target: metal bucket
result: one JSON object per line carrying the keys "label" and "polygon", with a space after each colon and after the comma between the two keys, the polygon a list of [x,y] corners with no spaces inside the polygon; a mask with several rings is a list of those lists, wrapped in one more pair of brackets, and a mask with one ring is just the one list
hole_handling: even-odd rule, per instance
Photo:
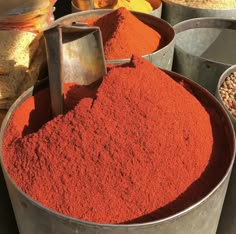
{"label": "metal bucket", "polygon": [[180,22],[190,19],[194,18],[209,17],[214,17],[230,19],[236,19],[236,9],[205,9],[190,7],[178,4],[175,3],[170,0],[162,0],[163,4],[162,14],[162,18],[168,22],[172,25],[174,25]]}
{"label": "metal bucket", "polygon": [[[236,170],[235,165],[231,176],[231,177],[223,208],[218,228],[217,233],[218,234],[235,234],[236,232],[236,204],[235,200],[236,194],[236,185],[235,187],[236,181]],[[228,110],[225,106],[218,91],[227,76],[229,76],[231,73],[236,71],[236,65],[234,65],[226,70],[221,76],[219,80],[216,92],[216,96],[220,102],[224,107],[230,117],[231,120],[234,126],[235,131],[236,129],[236,119]]]}
{"label": "metal bucket", "polygon": [[[168,71],[167,73],[174,79],[179,82],[184,82],[191,90],[201,103],[207,103],[208,107],[216,110],[212,116],[219,115],[222,122],[222,130],[225,136],[223,139],[228,147],[228,153],[227,157],[231,157],[231,161],[223,177],[215,187],[204,197],[199,201],[182,211],[166,218],[151,222],[138,224],[127,224],[113,225],[101,224],[84,221],[66,216],[51,210],[33,200],[18,187],[11,178],[5,167],[2,152],[2,147],[4,134],[13,114],[16,110],[25,100],[33,95],[37,91],[32,87],[26,92],[22,94],[12,106],[5,117],[0,134],[0,158],[5,178],[17,221],[20,233],[23,234],[78,234],[123,234],[127,233],[132,234],[187,234],[185,233],[197,234],[201,233],[208,234],[215,234],[230,176],[235,156],[235,137],[232,125],[225,111],[216,99],[204,89],[197,84],[186,78],[178,74]],[[50,105],[48,102],[44,105]],[[222,155],[223,158],[227,155]]]}
{"label": "metal bucket", "polygon": [[[162,12],[162,2],[160,1],[152,0],[148,0],[148,3],[149,1],[152,6],[153,6],[154,10],[149,13],[149,14],[159,18],[161,18]],[[73,2],[72,0],[71,3],[71,7],[72,13],[81,12],[81,11]]]}
{"label": "metal bucket", "polygon": [[[161,19],[151,15],[143,13],[137,12],[132,12],[137,18],[161,34],[165,40],[165,45],[160,49],[150,54],[142,56],[148,60],[154,65],[163,69],[169,70],[173,69],[172,68],[174,49],[174,45],[175,33],[173,28],[168,23]],[[71,25],[72,22],[74,22],[90,18],[97,18],[109,13],[114,10],[108,9],[99,9],[96,10],[83,11],[67,15],[55,21],[53,25],[61,23],[68,25]],[[110,60],[106,60],[106,64],[119,64],[127,62],[131,59],[129,58],[123,58],[125,59]]]}
{"label": "metal bucket", "polygon": [[160,1],[156,0],[148,0],[148,1],[153,7],[153,12],[152,10],[149,14],[159,18],[161,18],[162,14],[162,1],[158,0]]}
{"label": "metal bucket", "polygon": [[210,91],[214,96],[219,78],[226,69],[235,63],[236,59],[236,54],[234,50],[236,47],[236,20],[222,19],[209,17],[211,18],[200,18],[188,20],[180,23],[174,26],[176,34],[175,48],[175,52],[173,66],[173,71],[181,74],[193,80]]}
{"label": "metal bucket", "polygon": [[[223,82],[225,81],[226,77],[228,77],[231,73],[236,72],[236,65],[234,65],[230,67],[226,70],[225,71],[221,76],[218,82],[217,88],[215,94],[215,95],[219,101],[225,109],[229,116],[234,126],[235,131],[236,129],[236,119],[227,108],[224,103],[219,92],[219,90]],[[234,227],[236,228],[236,226]],[[236,229],[234,230],[236,231]]]}

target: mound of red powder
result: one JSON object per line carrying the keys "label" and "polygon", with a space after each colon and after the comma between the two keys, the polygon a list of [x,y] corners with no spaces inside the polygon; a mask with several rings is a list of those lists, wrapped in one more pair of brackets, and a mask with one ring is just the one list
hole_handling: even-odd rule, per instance
{"label": "mound of red powder", "polygon": [[104,49],[105,58],[108,60],[117,59],[125,59],[130,58],[134,54],[141,56],[153,53],[155,51],[159,48],[160,45],[161,35],[156,31],[141,21],[130,12],[126,8],[122,7],[97,19],[87,20],[90,25],[97,26],[101,29]]}
{"label": "mound of red powder", "polygon": [[[67,92],[67,99],[79,103],[64,115],[57,117],[43,125],[39,130],[34,133],[19,136],[19,129],[31,124],[24,119],[16,131],[17,121],[33,108],[33,98],[28,99],[17,111],[13,117],[6,131],[3,150],[4,162],[9,173],[18,186],[26,193],[45,206],[69,216],[101,223],[129,223],[150,221],[165,217],[190,205],[203,196],[217,183],[219,178],[209,177],[205,179],[200,179],[209,162],[213,151],[217,154],[217,148],[213,148],[214,142],[209,114],[196,98],[182,86],[173,80],[163,72],[142,58],[134,57],[129,64],[111,68],[96,92],[96,97],[92,98],[94,91],[87,88],[81,89],[87,97],[80,99],[81,92]],[[175,203],[196,181],[199,186],[179,203]],[[40,91],[37,96],[43,103],[45,96],[45,91]],[[46,116],[46,108],[36,116]],[[218,162],[219,168],[225,168],[224,163]],[[222,176],[222,169],[215,174]]]}

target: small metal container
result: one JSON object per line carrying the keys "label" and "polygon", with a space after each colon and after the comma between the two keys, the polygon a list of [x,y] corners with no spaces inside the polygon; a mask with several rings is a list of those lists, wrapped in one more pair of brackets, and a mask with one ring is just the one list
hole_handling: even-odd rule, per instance
{"label": "small metal container", "polygon": [[[234,166],[228,188],[221,216],[218,227],[217,234],[235,234],[236,232],[236,203],[235,199],[236,195],[236,170],[235,166]],[[232,72],[236,72],[236,65],[233,65],[224,72],[221,76],[219,80],[216,92],[216,96],[227,112],[234,126],[235,131],[236,129],[236,119],[228,110],[225,106],[220,95],[219,90],[219,89],[227,76],[229,76]]]}
{"label": "small metal container", "polygon": [[162,18],[168,22],[172,25],[174,25],[180,22],[190,19],[194,18],[209,17],[214,17],[230,19],[236,19],[236,9],[204,9],[191,7],[182,5],[175,3],[170,0],[162,0],[163,4],[162,14]]}
{"label": "small metal container", "polygon": [[[234,126],[235,131],[236,129],[236,119],[227,108],[224,103],[219,92],[219,90],[223,82],[225,81],[226,77],[228,77],[231,73],[236,72],[236,65],[234,65],[225,70],[223,74],[220,77],[215,94],[215,95],[219,101],[225,109],[229,116]],[[235,225],[235,229],[236,231],[236,227]],[[236,215],[236,213],[234,214]],[[234,217],[236,218],[236,216]]]}
{"label": "small metal container", "polygon": [[[150,4],[152,5],[154,9],[149,14],[159,18],[161,18],[162,12],[162,2],[159,0],[149,0]],[[71,2],[71,7],[72,13],[79,12],[82,10],[76,6],[72,0]]]}
{"label": "small metal container", "polygon": [[[159,18],[152,15],[147,14],[138,12],[134,12],[130,12],[135,15],[141,21],[160,33],[163,37],[165,41],[165,45],[161,48],[154,52],[150,54],[144,55],[143,57],[150,61],[154,65],[163,69],[171,70],[172,68],[174,49],[175,33],[173,27],[163,20]],[[96,10],[83,11],[71,14],[63,17],[56,20],[54,24],[62,23],[70,26],[72,22],[74,22],[90,18],[98,18],[113,11],[114,10],[108,9],[100,9]],[[129,58],[123,58],[125,59],[110,60],[106,60],[106,64],[119,64],[127,62],[131,59]]]}
{"label": "small metal container", "polygon": [[[20,96],[7,113],[2,126],[0,134],[0,159],[4,175],[7,185],[20,233],[23,234],[50,234],[54,233],[59,234],[124,234],[128,233],[131,234],[187,234],[185,233],[197,234],[201,233],[206,234],[215,234],[217,227],[223,203],[235,157],[235,134],[231,122],[222,106],[219,103],[211,94],[194,82],[176,73],[166,71],[172,78],[179,82],[183,82],[192,92],[200,102],[207,104],[208,107],[215,110],[211,117],[219,116],[222,122],[222,132],[224,132],[225,137],[222,139],[228,147],[228,152],[221,158],[230,157],[231,161],[223,177],[219,182],[204,198],[182,211],[166,218],[152,222],[137,224],[121,224],[117,225],[109,224],[101,224],[88,222],[63,215],[47,208],[37,202],[27,195],[17,186],[8,173],[4,164],[2,152],[2,147],[5,131],[10,121],[12,116],[16,110],[26,99],[30,97],[36,92],[35,88],[31,88]],[[49,105],[47,102],[45,105]]]}
{"label": "small metal container", "polygon": [[235,63],[236,59],[236,54],[234,50],[236,47],[236,20],[223,19],[210,17],[208,18],[198,18],[184,21],[174,26],[176,34],[175,47],[175,52],[173,66],[173,71],[181,74],[195,81],[215,95],[215,92],[219,78],[224,71]]}
{"label": "small metal container", "polygon": [[148,1],[153,7],[153,12],[152,10],[149,14],[154,16],[157,17],[161,18],[162,14],[162,1],[160,0],[148,0]]}

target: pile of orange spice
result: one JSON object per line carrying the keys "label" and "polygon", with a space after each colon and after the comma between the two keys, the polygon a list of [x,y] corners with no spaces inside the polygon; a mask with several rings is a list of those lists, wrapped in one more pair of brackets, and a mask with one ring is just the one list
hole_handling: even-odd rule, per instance
{"label": "pile of orange spice", "polygon": [[103,16],[99,18],[95,18],[91,19],[83,20],[92,26],[98,26],[102,33],[103,44],[104,48],[105,58],[108,60],[125,59],[129,58],[134,54],[141,56],[153,53],[155,51],[160,47],[162,38],[160,34],[156,31],[141,21],[134,15],[129,11],[126,8],[122,7]]}
{"label": "pile of orange spice", "polygon": [[144,59],[139,57],[133,57],[130,63],[111,68],[97,89],[72,84],[67,87],[65,99],[65,105],[69,110],[65,115],[61,115],[47,122],[50,117],[49,92],[43,90],[25,101],[15,112],[6,130],[3,148],[3,160],[9,173],[18,186],[35,200],[52,209],[66,215],[85,220],[101,223],[132,223],[152,221],[174,214],[195,203],[205,196],[213,189],[223,176],[229,164],[230,158],[227,153],[227,146],[224,141],[225,137],[214,110],[205,108],[191,93],[160,70]]}

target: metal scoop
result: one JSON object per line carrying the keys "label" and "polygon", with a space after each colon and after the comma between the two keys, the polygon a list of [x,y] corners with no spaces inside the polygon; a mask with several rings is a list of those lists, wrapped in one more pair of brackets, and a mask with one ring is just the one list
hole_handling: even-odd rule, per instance
{"label": "metal scoop", "polygon": [[106,74],[106,70],[103,47],[100,29],[97,27],[92,27],[81,25],[77,26],[73,26],[57,25],[49,29],[44,32],[48,65],[49,82],[51,99],[52,112],[54,117],[64,113],[64,82],[75,82],[81,85],[88,85],[102,78],[103,75]]}

